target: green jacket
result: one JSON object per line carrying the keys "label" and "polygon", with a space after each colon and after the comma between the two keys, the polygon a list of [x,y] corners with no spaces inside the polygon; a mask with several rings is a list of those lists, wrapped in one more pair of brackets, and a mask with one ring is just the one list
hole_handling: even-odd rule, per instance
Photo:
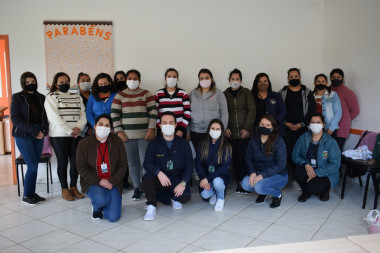
{"label": "green jacket", "polygon": [[241,87],[235,98],[231,92],[231,88],[227,88],[224,92],[227,101],[229,116],[229,120],[227,128],[231,130],[231,139],[240,139],[240,131],[243,129],[250,132],[250,137],[252,137],[254,132],[254,123],[256,115],[256,107],[255,102],[250,90],[246,89],[248,88]]}

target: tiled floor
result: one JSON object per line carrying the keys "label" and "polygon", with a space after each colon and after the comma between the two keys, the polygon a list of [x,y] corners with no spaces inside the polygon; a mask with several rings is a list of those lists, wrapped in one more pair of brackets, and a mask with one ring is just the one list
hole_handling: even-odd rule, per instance
{"label": "tiled floor", "polygon": [[89,198],[67,202],[62,199],[58,183],[53,184],[51,194],[46,194],[46,184],[38,184],[37,189],[40,196],[47,196],[48,200],[36,206],[30,206],[22,203],[17,195],[17,186],[11,184],[11,175],[9,174],[10,156],[0,156],[0,252],[148,252],[194,252],[294,242],[329,239],[363,234],[367,234],[366,226],[362,218],[366,216],[373,204],[373,193],[370,191],[366,210],[361,209],[363,190],[358,184],[348,181],[346,199],[340,200],[340,184],[336,191],[331,193],[329,202],[321,202],[314,196],[305,203],[296,202],[300,192],[294,187],[284,189],[284,199],[280,207],[275,209],[269,208],[270,201],[260,205],[254,203],[257,194],[242,195],[234,193],[234,187],[230,186],[228,190],[224,212],[214,212],[208,203],[201,200],[198,196],[196,186],[192,188],[193,196],[190,202],[184,205],[183,210],[174,210],[169,206],[159,205],[155,222],[143,222],[145,201],[132,201],[130,191],[123,194],[123,206],[121,219],[115,223],[104,221],[94,221],[90,218],[91,206]]}

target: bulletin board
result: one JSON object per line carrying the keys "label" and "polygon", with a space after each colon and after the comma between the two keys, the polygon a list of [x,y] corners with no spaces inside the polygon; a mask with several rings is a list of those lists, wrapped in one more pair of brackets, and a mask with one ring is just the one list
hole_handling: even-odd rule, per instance
{"label": "bulletin board", "polygon": [[77,77],[78,73],[83,72],[89,74],[93,81],[96,75],[102,72],[107,73],[113,76],[114,68],[113,43],[113,26],[112,21],[44,21],[45,50],[46,58],[46,87],[49,89],[55,74],[59,72],[64,72],[70,76],[71,82],[71,88],[77,88]]}

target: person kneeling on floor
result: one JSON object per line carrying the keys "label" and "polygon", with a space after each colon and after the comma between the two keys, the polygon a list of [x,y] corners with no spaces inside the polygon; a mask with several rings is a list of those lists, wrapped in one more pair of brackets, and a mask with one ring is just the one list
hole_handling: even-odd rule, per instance
{"label": "person kneeling on floor", "polygon": [[144,220],[154,220],[156,212],[157,200],[165,204],[169,204],[172,198],[173,209],[181,209],[183,203],[188,202],[191,196],[189,184],[192,174],[194,168],[194,164],[190,144],[184,139],[175,135],[176,119],[173,112],[168,111],[161,114],[159,126],[162,132],[162,136],[155,137],[149,144],[145,156],[144,167],[147,171],[142,180],[142,187],[147,200],[147,211]]}
{"label": "person kneeling on floor", "polygon": [[107,114],[102,114],[96,118],[95,125],[95,133],[81,140],[77,149],[77,165],[82,191],[91,199],[92,207],[92,219],[99,219],[105,218],[112,222],[116,222],[120,218],[121,214],[122,199],[121,195],[123,187],[123,179],[127,169],[127,163],[126,152],[122,140],[115,134],[110,132],[113,127],[111,117]]}

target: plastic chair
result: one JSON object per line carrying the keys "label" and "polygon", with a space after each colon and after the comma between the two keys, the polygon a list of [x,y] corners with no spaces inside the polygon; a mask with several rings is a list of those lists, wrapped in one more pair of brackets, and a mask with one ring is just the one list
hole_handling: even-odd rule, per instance
{"label": "plastic chair", "polygon": [[[45,136],[44,139],[44,144],[42,154],[40,158],[38,163],[46,163],[46,168],[47,188],[47,193],[49,193],[49,171],[50,173],[50,181],[52,185],[53,183],[52,179],[51,162],[52,152],[50,144],[49,136]],[[21,165],[22,182],[24,186],[24,174],[23,165],[27,165],[24,159],[21,154],[15,161],[16,166],[17,180],[18,192],[18,196],[20,196],[20,192],[19,171],[19,165]]]}

